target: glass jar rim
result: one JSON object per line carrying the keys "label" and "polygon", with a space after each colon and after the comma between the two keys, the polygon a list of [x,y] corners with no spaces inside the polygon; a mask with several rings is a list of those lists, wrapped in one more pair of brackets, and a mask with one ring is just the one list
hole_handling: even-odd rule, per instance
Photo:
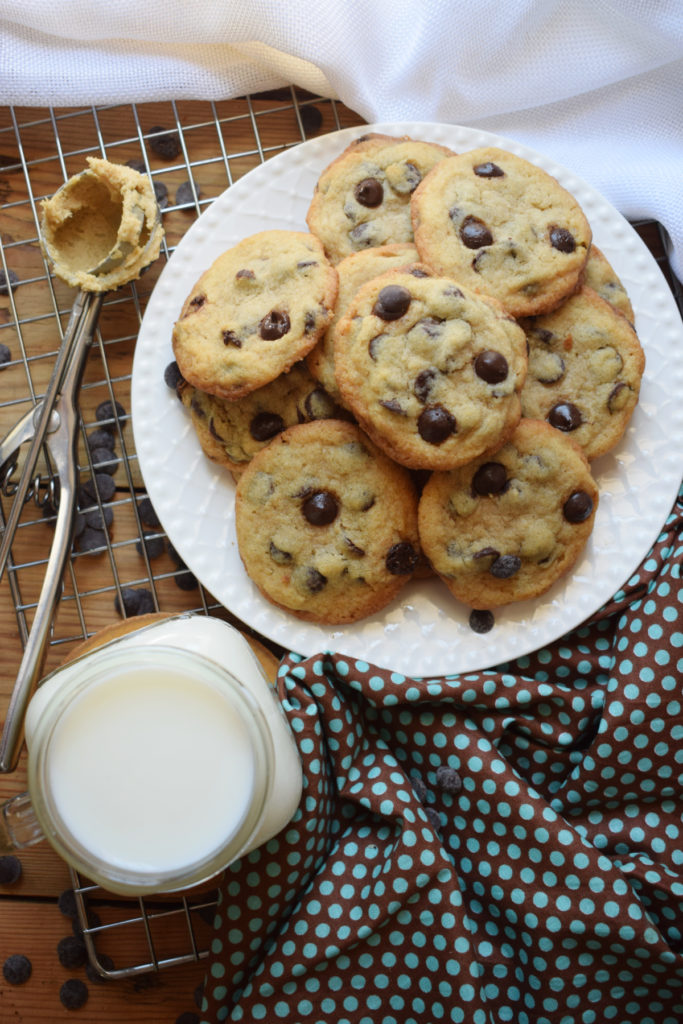
{"label": "glass jar rim", "polygon": [[[257,829],[264,813],[268,792],[268,780],[274,761],[274,753],[269,730],[262,709],[249,690],[229,669],[203,653],[174,646],[168,643],[140,647],[130,643],[120,645],[115,641],[55,670],[45,681],[63,673],[69,675],[65,685],[56,687],[37,723],[29,754],[29,789],[36,814],[47,837],[57,851],[82,874],[113,891],[143,894],[147,892],[172,891],[207,880],[240,855]],[[104,860],[90,852],[69,830],[58,811],[51,793],[48,762],[51,737],[71,702],[93,687],[111,681],[119,673],[147,667],[172,667],[175,672],[191,669],[193,675],[217,692],[229,695],[232,706],[248,730],[254,773],[252,798],[245,814],[233,833],[199,859],[171,870],[158,872],[137,870]]]}

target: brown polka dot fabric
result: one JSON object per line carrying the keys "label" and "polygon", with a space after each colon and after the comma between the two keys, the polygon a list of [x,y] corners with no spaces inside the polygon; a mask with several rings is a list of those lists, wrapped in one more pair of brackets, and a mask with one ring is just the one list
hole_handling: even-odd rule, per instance
{"label": "brown polka dot fabric", "polygon": [[679,1024],[683,1019],[683,586],[681,582],[683,495],[678,500],[655,546],[628,583],[592,620],[551,646],[493,670],[415,680],[339,655],[284,658],[279,674],[279,696],[302,755],[305,783],[300,807],[284,832],[231,867],[224,878],[201,1019],[205,1020],[397,1024],[461,1021],[470,1024]]}

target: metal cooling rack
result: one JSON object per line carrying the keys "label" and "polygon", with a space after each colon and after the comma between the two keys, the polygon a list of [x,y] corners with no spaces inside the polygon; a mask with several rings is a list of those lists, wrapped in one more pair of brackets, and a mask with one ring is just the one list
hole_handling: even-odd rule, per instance
{"label": "metal cooling rack", "polygon": [[[0,343],[9,349],[10,361],[0,366],[0,437],[43,395],[73,301],[73,291],[53,276],[39,246],[39,203],[84,166],[87,155],[101,156],[118,163],[133,161],[152,177],[161,206],[166,234],[161,259],[135,283],[106,296],[82,384],[79,462],[82,481],[105,469],[116,486],[110,499],[98,501],[96,510],[114,517],[97,550],[83,551],[77,541],[65,574],[63,595],[49,645],[46,672],[55,666],[74,644],[116,619],[124,586],[149,590],[154,610],[218,615],[245,628],[208,594],[177,559],[161,528],[147,522],[140,504],[146,495],[137,460],[129,417],[132,357],[140,321],[160,270],[189,226],[222,191],[256,165],[312,136],[365,122],[338,102],[288,88],[222,102],[175,102],[77,109],[0,108]],[[114,897],[72,872],[75,906],[93,969],[106,978],[132,977],[207,957],[218,893],[210,888],[175,897],[124,900]],[[15,609],[20,645],[4,653],[8,679],[18,666],[40,590],[55,518],[53,471],[46,455],[38,467],[32,498],[25,506],[0,594],[2,602]],[[683,310],[683,293],[668,264],[665,234],[658,224],[644,220],[634,225],[653,253]],[[87,439],[104,424],[110,430],[116,453],[103,465]],[[160,157],[153,147],[160,130],[173,133],[179,147],[175,157]],[[21,466],[10,476],[0,470],[0,511],[3,515]],[[117,962],[116,941],[125,934],[125,948],[140,951],[132,963]],[[101,406],[112,402],[111,414],[103,424]]]}
{"label": "metal cooling rack", "polygon": [[[219,102],[175,102],[71,109],[5,108],[0,111],[0,343],[9,349],[10,360],[0,367],[0,437],[44,395],[75,293],[54,276],[39,247],[40,200],[51,195],[93,155],[119,163],[133,162],[151,176],[162,211],[165,235],[161,258],[136,282],[105,297],[80,394],[81,430],[78,459],[82,483],[103,470],[116,487],[106,500],[101,489],[94,512],[113,518],[95,550],[83,550],[77,539],[65,573],[63,594],[50,640],[45,671],[55,668],[72,646],[118,618],[124,588],[146,589],[153,609],[171,613],[185,611],[219,616],[251,632],[213,599],[178,560],[161,527],[148,524],[141,501],[147,496],[139,470],[130,421],[130,385],[134,345],[146,304],[166,260],[203,209],[242,175],[272,156],[315,135],[363,123],[362,119],[339,103],[290,88]],[[208,952],[217,891],[205,889],[178,897],[132,900],[115,898],[72,872],[75,905],[93,969],[107,978],[131,977],[203,958]],[[31,499],[25,504],[0,592],[2,607],[14,608],[19,634],[16,650],[3,651],[8,680],[18,667],[39,596],[55,518],[54,474],[47,451],[38,464]],[[116,453],[105,460],[90,448],[89,437],[103,426],[109,429]],[[13,487],[21,472],[21,462],[10,475],[0,467],[0,512],[5,520]],[[171,133],[177,149],[176,155],[158,153],[159,128]],[[133,963],[123,963],[115,950],[123,935],[125,948],[140,952]],[[103,402],[111,402],[109,419],[101,420]],[[283,650],[260,637],[278,657]]]}

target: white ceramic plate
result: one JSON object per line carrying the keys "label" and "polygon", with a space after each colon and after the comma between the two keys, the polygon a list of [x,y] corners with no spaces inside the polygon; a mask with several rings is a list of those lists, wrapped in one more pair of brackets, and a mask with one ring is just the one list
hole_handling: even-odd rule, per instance
{"label": "white ceramic plate", "polygon": [[[388,123],[344,130],[295,146],[248,173],[213,202],[182,239],[160,277],[148,305],[137,344],[132,378],[132,414],[136,447],[149,496],[173,545],[207,590],[233,614],[265,636],[305,656],[324,651],[335,651],[406,674],[421,676],[479,670],[519,656],[550,643],[588,618],[629,578],[654,542],[677,494],[683,467],[683,330],[677,307],[655,260],[628,222],[596,191],[566,169],[512,141],[482,131],[434,123]],[[238,553],[234,523],[234,484],[228,472],[210,462],[202,453],[184,409],[163,381],[164,368],[172,360],[171,333],[184,299],[199,276],[219,254],[248,235],[267,228],[306,230],[305,217],[319,173],[349,142],[367,130],[434,141],[460,151],[487,145],[501,146],[528,159],[556,177],[580,202],[591,224],[595,243],[601,248],[626,286],[636,313],[636,327],[648,359],[639,404],[620,446],[592,464],[601,496],[592,537],[573,573],[538,599],[497,610],[495,628],[485,636],[473,633],[468,625],[469,609],[457,602],[439,581],[411,581],[398,598],[380,613],[348,626],[328,627],[306,623],[266,602],[246,575]]]}

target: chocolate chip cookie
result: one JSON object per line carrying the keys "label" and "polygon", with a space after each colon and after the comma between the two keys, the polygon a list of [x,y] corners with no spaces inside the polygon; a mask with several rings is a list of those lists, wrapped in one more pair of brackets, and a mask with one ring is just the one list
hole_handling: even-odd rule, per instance
{"label": "chocolate chip cookie", "polygon": [[635,319],[632,305],[625,287],[602,251],[592,243],[583,276],[583,283],[590,287],[625,316],[632,325]]}
{"label": "chocolate chip cookie", "polygon": [[432,275],[421,264],[380,275],[361,288],[338,325],[335,340],[335,370],[342,397],[371,438],[396,461],[412,469],[450,469],[503,445],[520,419],[520,392],[526,372],[526,343],[523,331],[494,300],[478,295],[447,277]]}
{"label": "chocolate chip cookie", "polygon": [[326,258],[320,241],[308,232],[269,230],[248,237],[220,256],[200,278],[187,298],[173,332],[174,355],[183,376],[194,387],[222,398],[237,399],[275,379],[307,354],[326,330],[331,319],[337,292],[337,274]]}
{"label": "chocolate chip cookie", "polygon": [[417,188],[411,201],[415,241],[422,260],[440,273],[451,276],[475,290],[495,296],[514,317],[536,315],[553,309],[577,288],[591,242],[591,230],[578,202],[550,175],[523,158],[494,146],[469,151],[440,161]]}
{"label": "chocolate chip cookie", "polygon": [[598,501],[598,491],[583,453],[571,440],[542,421],[522,420],[508,443],[491,458],[485,456],[448,473],[434,473],[425,486],[419,505],[419,529],[422,546],[434,568],[456,598],[476,609],[488,609],[541,595],[574,566],[592,532]]}
{"label": "chocolate chip cookie", "polygon": [[353,252],[390,243],[412,242],[413,236],[410,209],[411,195],[425,176],[440,159],[452,155],[452,151],[438,144],[376,133],[370,133],[360,137],[348,146],[323,172],[317,184],[307,215],[308,228],[321,239],[330,260],[335,264]]}
{"label": "chocolate chip cookie", "polygon": [[321,339],[305,358],[312,374],[337,401],[342,401],[334,371],[334,337],[337,323],[344,315],[351,301],[363,284],[385,272],[417,261],[417,251],[411,243],[380,246],[352,254],[341,261],[336,267],[339,279],[338,293],[332,322]]}
{"label": "chocolate chip cookie", "polygon": [[522,408],[524,417],[545,419],[558,431],[569,433],[590,461],[612,449],[622,437],[638,401],[641,381],[645,365],[645,357],[636,333],[625,317],[590,288],[584,286],[558,309],[547,315],[523,321],[529,348],[528,375],[522,391]]}
{"label": "chocolate chip cookie", "polygon": [[254,457],[237,483],[235,512],[238,546],[247,573],[269,601],[306,620],[328,623],[351,623],[384,607],[397,594],[410,577],[418,560],[417,499],[408,473],[385,457],[354,423],[328,420],[294,426],[278,435]]}
{"label": "chocolate chip cookie", "polygon": [[239,399],[231,401],[203,392],[182,381],[177,389],[182,402],[189,410],[194,428],[201,446],[207,457],[229,469],[235,478],[239,477],[253,456],[259,451],[276,435],[291,426],[308,421],[338,417],[344,414],[321,385],[313,379],[303,360],[273,381]]}

